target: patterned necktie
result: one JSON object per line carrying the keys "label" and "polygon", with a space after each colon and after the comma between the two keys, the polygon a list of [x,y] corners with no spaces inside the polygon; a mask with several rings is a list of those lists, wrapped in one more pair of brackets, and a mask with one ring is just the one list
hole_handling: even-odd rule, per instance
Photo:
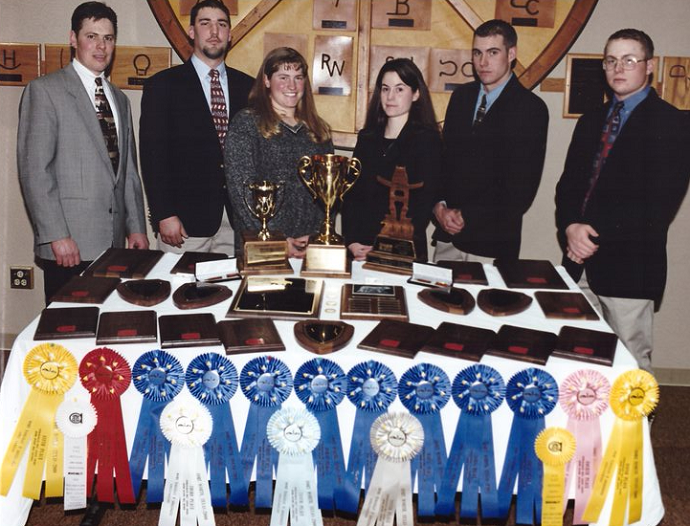
{"label": "patterned necktie", "polygon": [[95,98],[97,117],[102,131],[106,146],[115,174],[119,173],[118,172],[120,154],[119,153],[117,131],[112,110],[106,97],[104,91],[101,77],[95,77],[96,86],[95,91]]}
{"label": "patterned necktie", "polygon": [[211,78],[211,110],[214,123],[222,149],[223,148],[228,128],[228,116],[225,98],[219,78],[219,72],[215,69],[211,69],[209,73]]}
{"label": "patterned necktie", "polygon": [[473,123],[473,126],[480,124],[483,120],[486,114],[487,108],[487,99],[485,93],[482,97],[480,105],[477,109],[475,119]]}
{"label": "patterned necktie", "polygon": [[599,176],[620,129],[620,113],[624,105],[623,100],[616,103],[603,129],[597,154],[594,161],[592,173],[589,184],[589,188],[582,203],[581,212],[583,216],[589,200],[597,183]]}

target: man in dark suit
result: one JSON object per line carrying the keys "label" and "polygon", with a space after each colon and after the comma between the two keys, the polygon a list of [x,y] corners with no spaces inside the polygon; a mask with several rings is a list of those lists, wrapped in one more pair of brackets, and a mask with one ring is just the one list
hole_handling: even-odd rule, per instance
{"label": "man in dark suit", "polygon": [[650,78],[655,69],[653,42],[643,31],[625,28],[610,36],[605,47],[603,65],[607,82],[614,96],[608,104],[579,118],[569,149],[564,170],[556,190],[556,217],[559,235],[564,251],[564,265],[638,361],[639,367],[651,371],[652,333],[653,313],[661,301],[666,281],[666,253],[667,231],[685,195],[690,174],[690,158],[687,153],[690,137],[687,117],[674,107],[660,99],[650,84]]}
{"label": "man in dark suit", "polygon": [[112,60],[117,32],[117,16],[111,8],[100,2],[84,2],[72,14],[70,40],[74,56],[72,62],[63,69],[32,81],[25,89],[20,103],[17,148],[19,180],[34,232],[34,247],[37,263],[44,271],[44,288],[46,303],[72,277],[82,272],[101,252],[110,247],[148,248],[142,188],[138,173],[130,105],[126,96],[106,79],[105,74]]}
{"label": "man in dark suit", "polygon": [[158,233],[158,248],[172,252],[193,251],[234,253],[234,236],[228,219],[232,217],[225,181],[222,148],[228,121],[239,110],[245,107],[253,79],[244,73],[225,66],[224,61],[230,41],[230,22],[228,8],[219,0],[201,0],[191,9],[188,33],[193,42],[194,50],[191,59],[184,64],[156,74],[145,84],[142,101],[140,127],[140,148],[143,176],[153,229]]}
{"label": "man in dark suit", "polygon": [[434,212],[438,226],[433,236],[436,244],[435,260],[468,260],[491,262],[495,258],[517,258],[519,254],[523,214],[529,209],[539,186],[544,161],[548,123],[548,111],[543,101],[521,85],[511,70],[517,55],[517,34],[511,25],[501,20],[489,20],[477,28],[473,40],[472,59],[477,81],[458,87],[452,95],[447,109],[444,126],[445,158],[444,183]]}

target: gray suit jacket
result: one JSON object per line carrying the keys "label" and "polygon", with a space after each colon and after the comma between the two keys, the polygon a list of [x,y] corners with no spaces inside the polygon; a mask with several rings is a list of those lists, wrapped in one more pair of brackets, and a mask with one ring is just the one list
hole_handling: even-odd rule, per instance
{"label": "gray suit jacket", "polygon": [[117,88],[110,85],[118,115],[120,160],[118,174],[114,173],[93,105],[77,73],[71,64],[61,70],[30,82],[24,91],[20,105],[17,150],[19,180],[34,232],[35,254],[42,259],[55,259],[50,243],[68,236],[75,240],[79,248],[82,260],[89,261],[94,259],[104,250],[110,247],[124,247],[128,233],[146,233],[142,187],[138,173],[130,104],[126,96]]}

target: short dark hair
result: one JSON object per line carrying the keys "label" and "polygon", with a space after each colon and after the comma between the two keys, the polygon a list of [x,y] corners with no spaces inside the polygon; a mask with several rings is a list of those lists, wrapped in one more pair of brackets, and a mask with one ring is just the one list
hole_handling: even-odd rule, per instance
{"label": "short dark hair", "polygon": [[502,36],[505,44],[508,49],[517,46],[518,37],[516,32],[512,25],[500,19],[492,19],[481,24],[474,32],[474,36],[481,37],[495,36],[498,35]]}
{"label": "short dark hair", "polygon": [[202,8],[210,8],[219,9],[224,12],[229,21],[230,19],[230,15],[228,7],[220,0],[200,0],[193,6],[190,12],[190,24],[192,27],[195,23],[199,12]]}
{"label": "short dark hair", "polygon": [[103,19],[109,20],[113,26],[115,36],[117,36],[117,16],[113,9],[106,5],[105,3],[96,1],[91,1],[80,4],[74,11],[71,20],[71,28],[74,33],[78,34],[82,27],[84,20],[93,19],[96,21]]}
{"label": "short dark hair", "polygon": [[638,29],[626,28],[614,32],[607,40],[604,52],[605,53],[609,43],[613,40],[621,40],[619,39],[633,40],[638,42],[642,45],[645,55],[644,59],[650,59],[654,57],[654,45],[652,39],[644,32]]}

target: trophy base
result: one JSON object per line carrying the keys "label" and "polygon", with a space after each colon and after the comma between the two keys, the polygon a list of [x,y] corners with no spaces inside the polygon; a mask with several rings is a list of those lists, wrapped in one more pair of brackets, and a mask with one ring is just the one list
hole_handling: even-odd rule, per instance
{"label": "trophy base", "polygon": [[244,236],[244,253],[241,271],[243,275],[284,274],[292,274],[293,270],[288,260],[287,242],[285,236],[279,233],[273,233],[271,239],[264,241],[259,239],[256,233],[246,233]]}
{"label": "trophy base", "polygon": [[362,268],[404,275],[412,275],[413,262],[417,259],[413,241],[408,239],[401,239],[379,235],[376,239],[373,250],[367,256],[367,261]]}
{"label": "trophy base", "polygon": [[320,245],[310,244],[307,248],[306,253],[301,272],[301,275],[309,277],[322,277],[345,278],[351,277],[351,267],[346,245]]}

